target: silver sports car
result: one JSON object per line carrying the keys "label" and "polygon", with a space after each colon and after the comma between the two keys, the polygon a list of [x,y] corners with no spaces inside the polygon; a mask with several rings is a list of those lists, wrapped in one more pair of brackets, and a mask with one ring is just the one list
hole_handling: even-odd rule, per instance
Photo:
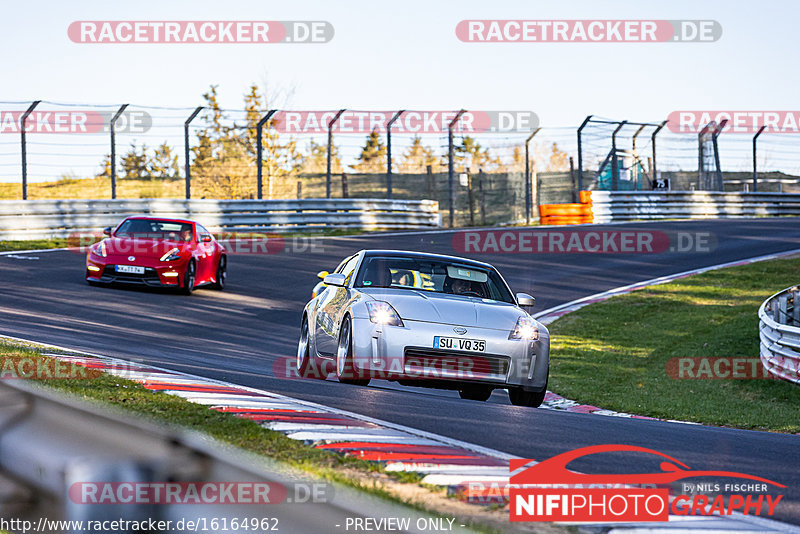
{"label": "silver sports car", "polygon": [[364,250],[343,260],[334,273],[327,274],[304,310],[297,356],[297,372],[304,377],[325,378],[332,369],[341,382],[365,385],[373,378],[395,380],[402,384],[458,390],[462,399],[487,400],[494,388],[507,388],[512,404],[539,407],[545,396],[549,370],[549,331],[521,308],[534,306],[534,298],[524,293],[513,294],[500,274],[489,264],[457,257],[402,251]]}

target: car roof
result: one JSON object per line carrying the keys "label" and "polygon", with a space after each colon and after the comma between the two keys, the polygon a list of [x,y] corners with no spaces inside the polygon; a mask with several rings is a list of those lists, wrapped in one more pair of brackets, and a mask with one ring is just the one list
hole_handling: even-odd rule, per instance
{"label": "car roof", "polygon": [[194,221],[186,219],[173,218],[169,217],[162,217],[143,215],[137,215],[133,216],[128,216],[125,220],[133,219],[146,220],[155,220],[169,222],[183,223],[194,224],[199,224]]}
{"label": "car roof", "polygon": [[481,267],[496,270],[491,264],[461,257],[412,251],[394,250],[366,249],[361,251],[365,257],[378,256],[401,257],[407,257],[417,259],[423,259],[456,262],[472,265],[477,267]]}

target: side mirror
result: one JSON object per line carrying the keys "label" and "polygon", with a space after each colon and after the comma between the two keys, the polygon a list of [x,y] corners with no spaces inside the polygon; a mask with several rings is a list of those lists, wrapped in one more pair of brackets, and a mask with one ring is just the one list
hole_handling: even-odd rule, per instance
{"label": "side mirror", "polygon": [[206,243],[208,243],[212,241],[212,237],[211,236],[207,234],[203,234],[201,237],[201,242]]}
{"label": "side mirror", "polygon": [[111,235],[112,227],[108,226],[110,227],[106,227],[103,231],[103,234],[109,236]]}
{"label": "side mirror", "polygon": [[527,293],[517,293],[516,296],[517,302],[520,307],[533,307],[535,304],[535,298]]}
{"label": "side mirror", "polygon": [[335,273],[326,275],[323,279],[323,283],[327,285],[341,287],[345,287],[345,275],[341,273]]}
{"label": "side mirror", "polygon": [[317,273],[317,277],[322,280],[324,280],[324,279],[329,273],[329,272],[324,270]]}

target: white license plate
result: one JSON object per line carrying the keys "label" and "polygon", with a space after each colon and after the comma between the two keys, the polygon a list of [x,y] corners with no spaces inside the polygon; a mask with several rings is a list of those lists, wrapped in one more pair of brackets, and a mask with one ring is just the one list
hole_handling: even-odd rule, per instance
{"label": "white license plate", "polygon": [[470,339],[458,338],[452,337],[434,336],[433,348],[444,349],[479,352],[485,352],[486,340]]}
{"label": "white license plate", "polygon": [[120,265],[115,266],[115,271],[120,273],[141,274],[145,274],[145,268],[140,266]]}

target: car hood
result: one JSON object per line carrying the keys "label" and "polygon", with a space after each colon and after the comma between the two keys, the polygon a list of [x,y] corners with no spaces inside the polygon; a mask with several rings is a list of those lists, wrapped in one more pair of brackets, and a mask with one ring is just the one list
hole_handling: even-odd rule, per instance
{"label": "car hood", "polygon": [[518,318],[527,314],[514,304],[485,299],[414,290],[382,288],[362,289],[363,293],[376,300],[389,302],[404,320],[410,320],[506,330],[511,331],[516,324]]}
{"label": "car hood", "polygon": [[168,251],[174,248],[178,248],[182,252],[188,250],[191,245],[190,243],[174,241],[121,237],[111,237],[105,239],[107,251],[109,256],[134,256],[137,258],[159,259]]}

